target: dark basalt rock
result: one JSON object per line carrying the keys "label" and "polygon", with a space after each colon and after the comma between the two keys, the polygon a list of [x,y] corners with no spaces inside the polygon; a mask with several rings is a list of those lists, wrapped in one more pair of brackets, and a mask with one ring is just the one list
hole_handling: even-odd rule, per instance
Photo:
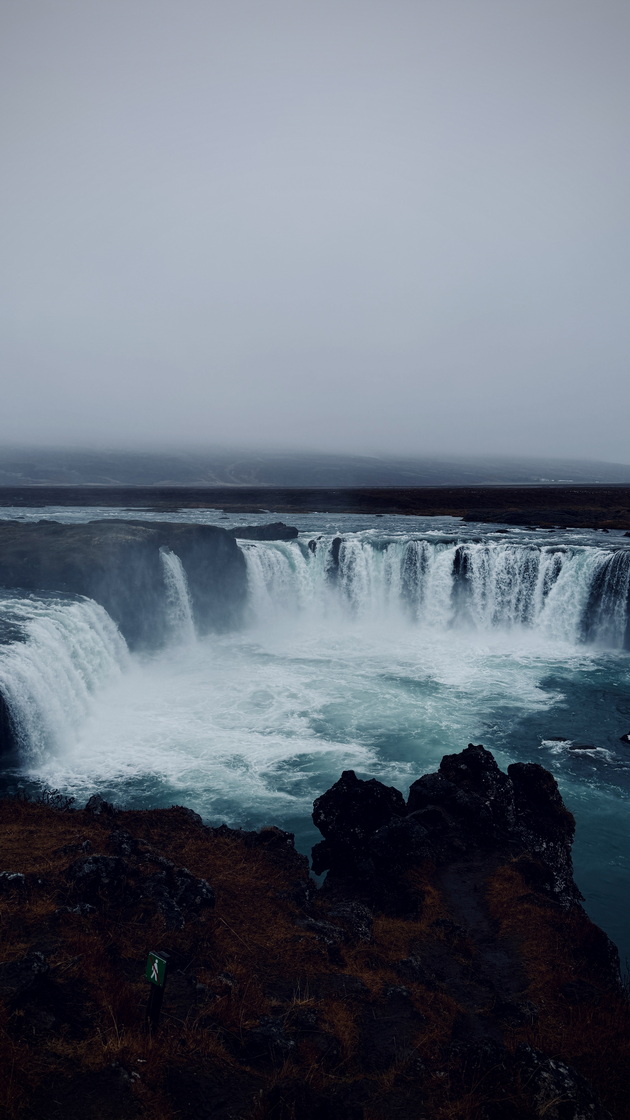
{"label": "dark basalt rock", "polygon": [[[473,1091],[476,1085],[483,1084],[486,1100],[482,1114],[485,1120],[505,1120],[512,1117],[524,1120],[612,1120],[610,1114],[601,1105],[589,1084],[571,1066],[522,1043],[513,1055],[503,1044],[491,1039],[477,1040],[464,1039],[451,1044],[444,1059],[448,1066],[451,1086],[458,1096]],[[516,1085],[520,1090],[521,1098],[519,1104],[511,1103]]]}
{"label": "dark basalt rock", "polygon": [[[507,776],[501,772],[492,755],[483,746],[470,744],[466,750],[457,755],[445,756],[441,761],[438,774],[425,776],[411,785],[408,802],[408,811],[414,813],[435,807],[445,813],[453,836],[472,827],[480,844],[492,844],[505,837],[515,825],[515,808],[512,784]],[[425,815],[422,819],[426,827],[428,819]]]}
{"label": "dark basalt rock", "polygon": [[[97,798],[89,811],[67,812],[55,802],[5,801],[0,845],[5,872],[1,874],[3,957],[0,967],[0,1001],[7,1053],[15,1054],[21,1093],[14,1116],[125,1120],[137,1114],[220,1120],[408,1120],[412,1117],[462,1116],[491,1120],[610,1120],[595,1091],[618,1120],[627,1120],[628,1009],[613,945],[580,908],[569,871],[573,825],[551,776],[538,765],[516,765],[503,774],[485,748],[471,745],[414,785],[407,805],[397,791],[347,772],[316,804],[315,815],[326,836],[319,847],[330,871],[321,890],[307,890],[308,870],[289,833],[271,827],[254,832],[210,827],[182,808],[109,813]],[[160,1026],[149,1040],[143,1033],[146,951],[162,947],[171,960]],[[221,885],[215,900],[204,874]]]}
{"label": "dark basalt rock", "polygon": [[[369,905],[377,900],[384,906],[388,890],[387,873],[390,864],[399,863],[413,841],[409,837],[410,826],[403,822],[405,803],[400,792],[373,779],[366,781],[358,779],[353,771],[344,771],[339,781],[314,803],[313,820],[326,839],[312,849],[313,869],[317,874],[329,869],[331,881],[348,879],[354,882],[353,896],[361,897]],[[408,905],[407,892],[398,890],[397,910]]]}
{"label": "dark basalt rock", "polygon": [[329,917],[339,923],[343,929],[346,941],[355,943],[369,942],[372,937],[373,916],[370,910],[363,904],[355,900],[345,900],[339,902],[329,910]]}
{"label": "dark basalt rock", "polygon": [[0,894],[7,893],[16,890],[23,890],[27,884],[26,876],[22,873],[16,872],[5,871],[0,873]]}
{"label": "dark basalt rock", "polygon": [[238,1048],[241,1057],[249,1065],[281,1065],[286,1061],[290,1059],[296,1047],[296,1043],[285,1030],[285,1024],[281,1019],[271,1016],[262,1016],[258,1025],[247,1032],[242,1043]]}
{"label": "dark basalt rock", "polygon": [[508,766],[508,775],[512,783],[516,813],[515,829],[509,838],[512,846],[529,852],[551,871],[552,879],[551,893],[563,906],[569,906],[582,898],[573,880],[573,870],[571,848],[575,831],[575,821],[571,813],[565,808],[555,780],[551,774],[540,765],[533,763],[518,763]]}
{"label": "dark basalt rock", "polygon": [[100,794],[94,794],[89,799],[85,807],[85,811],[95,816],[113,817],[116,812],[114,805],[106,801]]}
{"label": "dark basalt rock", "polygon": [[[164,917],[167,929],[180,930],[190,921],[215,905],[214,891],[206,880],[193,875],[188,869],[176,866],[173,862],[154,852],[141,849],[136,840],[123,830],[115,830],[109,837],[110,846],[124,854],[111,856],[97,854],[76,860],[66,869],[65,876],[71,885],[74,904],[58,909],[58,914],[66,912],[86,915],[110,905],[128,906],[138,902],[142,908],[159,911]],[[146,862],[159,866],[159,870],[146,874]]]}
{"label": "dark basalt rock", "polygon": [[328,869],[327,890],[340,884],[369,903],[386,904],[385,900],[396,898],[399,912],[409,912],[412,898],[404,880],[407,869],[428,858],[441,865],[477,850],[487,858],[494,852],[527,857],[522,867],[533,887],[544,892],[565,908],[581,898],[573,881],[571,851],[575,825],[573,817],[564,806],[553,776],[537,764],[513,764],[504,775],[490,752],[482,746],[471,744],[461,753],[444,757],[437,773],[427,775],[412,784],[406,807],[400,793],[374,780],[361,782],[350,770],[314,804],[313,820],[326,839],[313,848],[313,868],[316,874]]}
{"label": "dark basalt rock", "polygon": [[329,580],[333,583],[337,580],[339,568],[339,557],[340,551],[343,541],[342,537],[335,537],[332,542],[329,551],[327,561],[327,575]]}
{"label": "dark basalt rock", "polygon": [[381,826],[389,823],[394,816],[404,816],[405,804],[401,793],[392,787],[386,787],[375,779],[364,781],[357,778],[354,771],[343,771],[341,778],[325,793],[314,801],[313,822],[326,839],[358,850]]}
{"label": "dark basalt rock", "polygon": [[120,901],[127,892],[127,864],[118,856],[92,855],[84,859],[78,859],[69,866],[66,872],[66,877],[73,886],[75,894],[81,903],[89,903],[96,906],[103,902]]}
{"label": "dark basalt rock", "polygon": [[159,911],[164,915],[168,929],[182,929],[187,921],[198,916],[202,910],[213,908],[215,903],[214,891],[207,881],[196,877],[184,868],[179,868],[163,859],[164,869],[144,879],[142,885],[142,897],[155,902]]}

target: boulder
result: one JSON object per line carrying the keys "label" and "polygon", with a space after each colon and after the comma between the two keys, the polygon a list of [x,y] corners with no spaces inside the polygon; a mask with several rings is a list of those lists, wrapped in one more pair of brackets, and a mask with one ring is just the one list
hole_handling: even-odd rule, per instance
{"label": "boulder", "polygon": [[114,901],[121,901],[127,893],[128,885],[128,867],[122,858],[115,856],[91,855],[86,858],[77,859],[66,869],[66,877],[72,885],[74,893],[80,903],[87,903],[97,906]]}
{"label": "boulder", "polygon": [[143,899],[150,899],[165,917],[167,929],[176,930],[183,929],[187,921],[197,917],[203,910],[213,908],[215,904],[214,890],[205,879],[198,878],[185,868],[179,868],[169,861],[161,860],[163,869],[143,879],[141,889]]}
{"label": "boulder", "polygon": [[16,890],[23,890],[27,884],[26,876],[19,872],[4,871],[0,873],[0,894],[7,893]]}
{"label": "boulder", "polygon": [[[458,833],[473,831],[477,844],[493,844],[507,835],[515,825],[515,811],[513,787],[509,778],[501,772],[492,754],[481,745],[470,744],[460,754],[444,756],[437,774],[423,776],[411,786],[407,808],[412,814],[435,806],[444,813],[450,825],[449,834],[453,840]],[[460,836],[460,845],[465,838]],[[439,830],[445,832],[442,824]]]}
{"label": "boulder", "polygon": [[113,817],[116,812],[114,805],[106,801],[100,794],[94,794],[88,800],[85,806],[85,811],[93,816],[102,817]]}

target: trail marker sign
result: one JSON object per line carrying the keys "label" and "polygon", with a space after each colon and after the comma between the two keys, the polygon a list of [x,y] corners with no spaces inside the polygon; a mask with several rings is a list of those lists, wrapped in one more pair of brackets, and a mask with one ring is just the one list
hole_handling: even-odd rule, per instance
{"label": "trail marker sign", "polygon": [[167,962],[165,958],[154,952],[149,952],[145,970],[145,977],[153,984],[162,989],[165,983]]}

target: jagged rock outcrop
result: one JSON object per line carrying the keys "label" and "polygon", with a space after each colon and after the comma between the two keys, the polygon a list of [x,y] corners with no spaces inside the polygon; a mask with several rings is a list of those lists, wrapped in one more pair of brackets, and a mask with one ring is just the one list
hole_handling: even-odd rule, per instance
{"label": "jagged rock outcrop", "polygon": [[581,898],[573,879],[571,848],[575,826],[573,817],[564,806],[553,776],[537,764],[512,764],[505,775],[485,747],[471,744],[459,754],[444,757],[437,773],[425,775],[412,784],[406,806],[401,794],[377,781],[360,781],[351,770],[344,773],[339,781],[315,802],[313,820],[326,839],[313,848],[313,869],[318,873],[328,870],[327,890],[337,887],[383,905],[387,898],[395,910],[410,903],[405,877],[410,867],[428,859],[439,866],[474,855],[477,859],[518,858],[520,868],[538,888],[561,906],[570,906]]}

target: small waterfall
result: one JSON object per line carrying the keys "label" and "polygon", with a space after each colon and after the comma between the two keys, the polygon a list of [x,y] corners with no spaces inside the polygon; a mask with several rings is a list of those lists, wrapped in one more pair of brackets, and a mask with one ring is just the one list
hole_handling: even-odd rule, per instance
{"label": "small waterfall", "polygon": [[0,646],[0,691],[7,709],[14,739],[23,758],[36,763],[52,749],[63,746],[86,717],[92,694],[120,674],[127,661],[128,653],[125,641],[104,608],[89,599],[70,599],[57,597],[23,598],[5,594],[0,599],[2,618],[12,629],[14,640]]}
{"label": "small waterfall", "polygon": [[584,619],[584,635],[586,639],[610,646],[624,645],[630,649],[630,558],[627,552],[617,552],[601,558],[592,581]]}
{"label": "small waterfall", "polygon": [[195,641],[196,635],[192,605],[185,571],[179,557],[165,546],[159,549],[165,585],[168,622],[172,640],[182,644],[189,644]]}
{"label": "small waterfall", "polygon": [[527,628],[549,638],[576,643],[586,641],[610,648],[630,648],[630,549],[609,550],[586,546],[537,545],[490,541],[454,542],[417,539],[376,539],[368,533],[345,538],[321,537],[310,547],[305,541],[248,543],[244,548],[248,568],[251,610],[256,620],[263,621],[285,614],[314,612],[319,617],[405,619],[420,627],[444,630],[458,625],[478,631]]}

